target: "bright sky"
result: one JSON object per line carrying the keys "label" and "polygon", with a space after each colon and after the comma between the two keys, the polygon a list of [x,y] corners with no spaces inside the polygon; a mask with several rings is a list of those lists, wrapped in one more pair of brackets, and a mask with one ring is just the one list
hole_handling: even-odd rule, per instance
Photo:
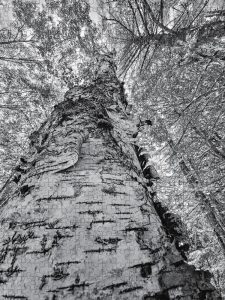
{"label": "bright sky", "polygon": [[90,16],[93,22],[94,21],[96,23],[98,23],[100,21],[100,17],[97,12],[97,0],[89,0],[90,8]]}

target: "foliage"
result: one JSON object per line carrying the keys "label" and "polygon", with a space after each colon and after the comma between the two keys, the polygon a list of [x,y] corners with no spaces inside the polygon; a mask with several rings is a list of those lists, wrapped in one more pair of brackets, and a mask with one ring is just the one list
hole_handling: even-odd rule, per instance
{"label": "foliage", "polygon": [[150,65],[156,54],[166,51],[175,52],[179,56],[178,64],[185,64],[203,58],[213,58],[224,59],[224,50],[217,45],[217,38],[224,36],[224,19],[222,14],[214,14],[206,9],[210,1],[206,0],[192,1],[193,0],[181,1],[163,1],[144,0],[108,1],[101,0],[104,15],[103,22],[111,22],[111,27],[106,29],[110,40],[116,44],[120,50],[120,56],[122,65],[121,72],[126,74],[131,66],[134,65],[141,70]]}
{"label": "foliage", "polygon": [[89,4],[85,1],[75,1],[65,0],[48,1],[42,6],[36,2],[14,0],[14,20],[9,28],[3,28],[0,32],[0,73],[1,79],[0,94],[1,122],[0,120],[1,133],[0,160],[5,162],[0,174],[0,181],[4,182],[19,156],[27,149],[29,134],[38,128],[40,124],[49,114],[53,105],[57,102],[62,101],[65,91],[75,85],[89,80],[92,68],[92,56],[100,49],[98,29],[92,24],[89,14],[90,10]]}

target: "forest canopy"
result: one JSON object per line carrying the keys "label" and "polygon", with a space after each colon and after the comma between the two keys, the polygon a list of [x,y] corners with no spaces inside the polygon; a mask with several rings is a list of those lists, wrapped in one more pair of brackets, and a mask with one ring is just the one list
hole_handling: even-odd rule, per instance
{"label": "forest canopy", "polygon": [[[65,92],[76,85],[88,83],[93,75],[93,57],[98,53],[116,50],[116,57],[120,79],[124,82],[132,115],[151,120],[153,125],[141,131],[140,142],[148,148],[153,164],[160,174],[160,180],[157,185],[157,197],[181,217],[187,225],[191,242],[189,260],[202,268],[211,269],[214,275],[214,284],[225,293],[225,225],[224,221],[225,207],[225,101],[224,97],[225,85],[225,5],[223,0],[100,0],[90,3],[86,0],[61,0],[31,1],[14,0],[10,9],[11,22],[1,24],[0,35],[0,72],[1,76],[0,93],[0,159],[1,165],[0,178],[2,187],[13,174],[16,163],[21,155],[27,151],[29,135],[38,128],[44,119],[48,117],[54,105],[62,101]],[[99,20],[92,20],[97,11]]]}

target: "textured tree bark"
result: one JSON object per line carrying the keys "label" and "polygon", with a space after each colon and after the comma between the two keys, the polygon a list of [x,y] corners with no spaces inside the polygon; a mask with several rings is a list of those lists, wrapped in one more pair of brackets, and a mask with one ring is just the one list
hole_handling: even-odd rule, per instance
{"label": "textured tree bark", "polygon": [[210,283],[210,273],[198,270],[184,262],[175,245],[169,242],[153,204],[134,149],[132,134],[136,131],[136,127],[126,114],[124,107],[125,100],[121,84],[116,77],[112,55],[106,55],[98,58],[96,65],[96,75],[91,85],[75,87],[66,93],[64,101],[55,107],[49,119],[31,137],[31,146],[27,156],[21,158],[21,163],[16,168],[16,173],[12,181],[8,183],[2,193],[1,201],[0,258],[0,299],[54,300],[59,299],[169,299],[220,299],[214,288]]}

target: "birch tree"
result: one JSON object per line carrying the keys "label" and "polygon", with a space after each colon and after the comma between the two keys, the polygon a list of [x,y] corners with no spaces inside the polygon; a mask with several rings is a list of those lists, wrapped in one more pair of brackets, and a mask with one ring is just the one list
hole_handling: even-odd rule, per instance
{"label": "birch tree", "polygon": [[1,194],[1,228],[0,269],[1,299],[154,299],[220,299],[210,282],[210,272],[197,270],[185,262],[175,243],[170,241],[169,232],[164,230],[159,212],[151,197],[151,187],[147,185],[151,178],[150,174],[143,173],[136,155],[138,147],[133,137],[137,129],[137,125],[126,112],[126,101],[121,83],[116,76],[116,68],[112,53],[96,57],[96,67],[91,84],[75,86],[66,93],[64,101],[55,106],[50,116],[30,138],[30,147],[28,153],[20,158],[20,163],[15,167],[13,179],[8,182]]}

